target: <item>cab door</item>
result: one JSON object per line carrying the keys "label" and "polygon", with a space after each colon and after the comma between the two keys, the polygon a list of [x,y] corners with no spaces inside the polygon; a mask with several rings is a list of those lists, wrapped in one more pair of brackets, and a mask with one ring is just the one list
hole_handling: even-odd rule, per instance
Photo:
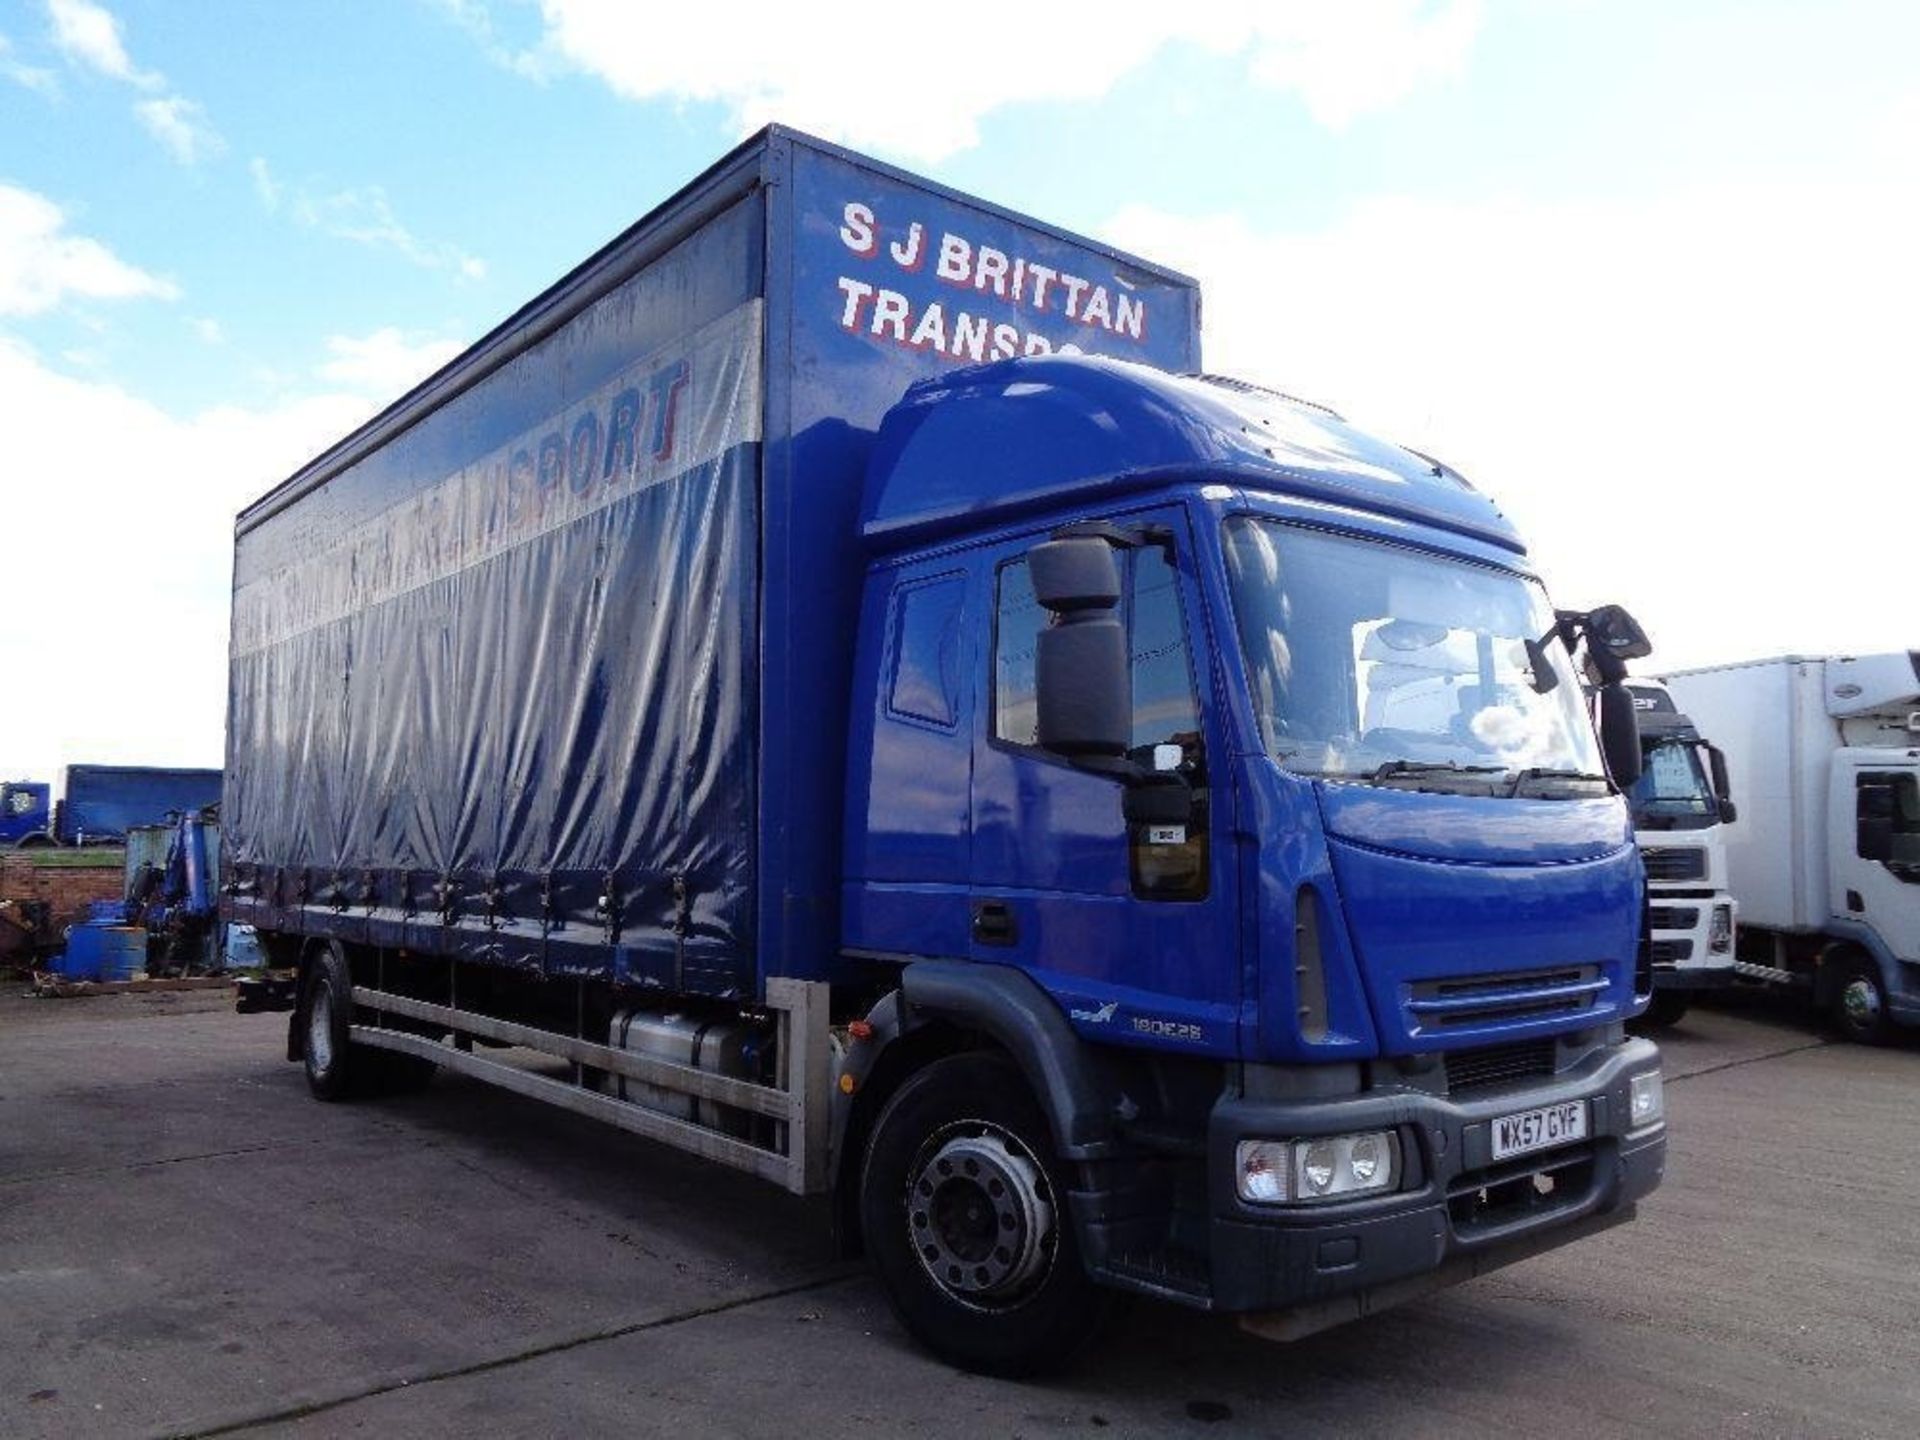
{"label": "cab door", "polygon": [[1195,549],[1184,512],[1170,509],[1116,516],[1114,523],[1141,541],[1117,553],[1132,692],[1131,760],[1148,768],[1179,769],[1196,796],[1192,820],[1186,827],[1129,825],[1123,817],[1123,781],[1089,771],[1036,747],[1035,641],[1050,617],[1035,601],[1025,553],[1049,535],[1036,532],[996,547],[984,572],[991,632],[975,671],[979,690],[973,766],[970,952],[978,962],[1018,965],[1051,992],[1086,1037],[1200,1053],[1233,1054],[1242,989],[1231,890],[1227,791],[1211,782],[1230,773],[1211,690],[1213,651],[1194,568]]}
{"label": "cab door", "polygon": [[1846,757],[1845,763],[1836,764],[1833,784],[1830,859],[1833,913],[1840,918],[1869,925],[1902,961],[1920,961],[1920,769],[1909,763],[1879,763],[1860,757]]}

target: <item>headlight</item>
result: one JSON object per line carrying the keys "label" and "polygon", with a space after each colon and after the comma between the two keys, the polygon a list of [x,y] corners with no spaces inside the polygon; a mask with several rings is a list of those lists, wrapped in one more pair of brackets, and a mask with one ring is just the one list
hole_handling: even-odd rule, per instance
{"label": "headlight", "polygon": [[1635,1075],[1630,1082],[1629,1105],[1629,1127],[1635,1129],[1660,1121],[1664,1116],[1663,1078],[1658,1070]]}
{"label": "headlight", "polygon": [[1296,1140],[1247,1140],[1239,1143],[1236,1156],[1236,1186],[1242,1200],[1264,1204],[1309,1203],[1388,1191],[1396,1188],[1399,1178],[1399,1148],[1395,1132],[1384,1131]]}
{"label": "headlight", "polygon": [[1715,905],[1712,910],[1708,940],[1708,951],[1713,954],[1725,954],[1732,949],[1734,935],[1731,908],[1725,905]]}

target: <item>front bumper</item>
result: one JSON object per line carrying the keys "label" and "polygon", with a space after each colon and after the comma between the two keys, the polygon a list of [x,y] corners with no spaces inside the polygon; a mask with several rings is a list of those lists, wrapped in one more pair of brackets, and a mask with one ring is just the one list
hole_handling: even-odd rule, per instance
{"label": "front bumper", "polygon": [[[1726,987],[1734,982],[1735,948],[1732,937],[1736,906],[1724,892],[1666,891],[1655,888],[1648,895],[1654,924],[1649,936],[1652,980],[1656,990],[1698,991]],[[1712,923],[1717,911],[1725,916],[1728,926],[1726,948],[1717,952],[1711,949]],[[1691,918],[1692,924],[1682,926],[1662,925],[1659,920],[1666,917]]]}
{"label": "front bumper", "polygon": [[[1641,1039],[1605,1046],[1553,1078],[1522,1082],[1455,1099],[1416,1090],[1378,1089],[1340,1098],[1222,1098],[1213,1111],[1209,1132],[1210,1256],[1213,1308],[1231,1312],[1274,1312],[1259,1329],[1301,1335],[1570,1240],[1631,1217],[1635,1203],[1658,1186],[1664,1172],[1665,1122],[1627,1131],[1630,1077],[1660,1067],[1657,1047]],[[1234,1156],[1241,1139],[1297,1138],[1389,1128],[1399,1131],[1403,1161],[1403,1189],[1391,1195],[1311,1206],[1260,1206],[1241,1201],[1235,1189]],[[1494,1163],[1491,1158],[1491,1122],[1497,1117],[1576,1099],[1589,1105],[1589,1138],[1573,1145]]]}
{"label": "front bumper", "polygon": [[1655,991],[1680,991],[1692,993],[1729,989],[1736,984],[1738,975],[1729,956],[1724,967],[1664,968],[1655,965],[1652,971],[1652,984]]}

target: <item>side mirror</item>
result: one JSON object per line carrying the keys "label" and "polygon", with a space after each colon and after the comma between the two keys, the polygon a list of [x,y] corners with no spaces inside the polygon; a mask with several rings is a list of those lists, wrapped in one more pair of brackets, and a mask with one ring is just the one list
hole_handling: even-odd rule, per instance
{"label": "side mirror", "polygon": [[1624,684],[1616,682],[1602,686],[1598,692],[1599,710],[1599,735],[1607,766],[1616,784],[1623,789],[1630,787],[1641,777],[1643,763],[1637,715],[1631,693]]}
{"label": "side mirror", "polygon": [[1586,632],[1590,646],[1603,649],[1621,662],[1650,656],[1653,648],[1649,638],[1630,612],[1620,605],[1603,605],[1589,612],[1586,617]]}
{"label": "side mirror", "polygon": [[1192,823],[1194,815],[1194,797],[1191,787],[1184,778],[1174,774],[1160,773],[1129,785],[1123,794],[1122,805],[1124,819],[1131,825],[1144,825],[1149,827],[1186,826]]}
{"label": "side mirror", "polygon": [[1118,568],[1110,545],[1092,537],[1044,542],[1028,551],[1029,571],[1037,601],[1056,618],[1037,638],[1035,660],[1037,741],[1041,748],[1069,758],[1125,757],[1131,738],[1130,679],[1125,631],[1114,611],[1120,596]]}
{"label": "side mirror", "polygon": [[1737,809],[1730,796],[1730,781],[1724,753],[1716,746],[1709,744],[1706,749],[1713,788],[1718,804],[1719,819],[1723,823],[1731,824],[1737,820]]}
{"label": "side mirror", "polygon": [[1892,787],[1883,783],[1860,783],[1857,794],[1856,851],[1861,858],[1888,863],[1893,856],[1894,822],[1894,796]]}
{"label": "side mirror", "polygon": [[1059,615],[1113,609],[1120,599],[1120,578],[1113,548],[1104,540],[1088,536],[1049,541],[1032,547],[1027,555],[1033,592],[1040,606]]}

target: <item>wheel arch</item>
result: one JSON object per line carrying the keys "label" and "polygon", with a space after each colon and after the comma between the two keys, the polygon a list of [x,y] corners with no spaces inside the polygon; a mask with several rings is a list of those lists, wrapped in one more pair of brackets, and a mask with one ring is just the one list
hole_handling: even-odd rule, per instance
{"label": "wheel arch", "polygon": [[842,1085],[852,1076],[853,1096],[841,1098],[833,1129],[833,1213],[836,1250],[847,1257],[861,1253],[859,1189],[864,1152],[883,1108],[907,1079],[938,1059],[972,1050],[993,1050],[1012,1064],[1047,1120],[1056,1152],[1067,1165],[1109,1157],[1116,1149],[1115,1124],[1121,1106],[1120,1089],[1107,1059],[1076,1035],[1055,1002],[1029,977],[1012,967],[932,960],[909,963],[900,973],[899,988],[885,996],[867,1017],[868,1038],[856,1041],[841,1065]]}

